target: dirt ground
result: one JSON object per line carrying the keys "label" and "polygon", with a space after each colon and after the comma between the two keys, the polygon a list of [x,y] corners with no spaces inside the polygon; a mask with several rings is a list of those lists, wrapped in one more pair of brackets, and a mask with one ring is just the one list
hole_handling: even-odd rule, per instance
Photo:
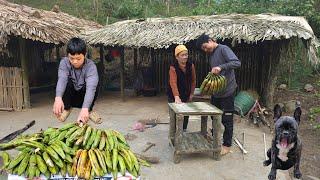
{"label": "dirt ground", "polygon": [[[129,141],[132,149],[136,152],[141,153],[146,146],[146,142],[154,142],[156,146],[147,151],[145,155],[160,157],[160,163],[154,165],[150,168],[143,167],[141,177],[143,179],[153,180],[162,179],[195,179],[204,180],[208,179],[221,180],[262,180],[266,179],[271,167],[263,167],[262,163],[264,159],[264,152],[263,133],[266,133],[267,145],[269,147],[272,137],[267,128],[258,128],[250,124],[245,120],[235,122],[235,135],[241,140],[241,133],[245,131],[246,137],[246,141],[245,146],[249,153],[243,157],[239,149],[235,146],[232,147],[232,153],[222,157],[221,161],[214,161],[211,154],[196,154],[187,156],[183,156],[181,163],[177,164],[173,164],[173,149],[169,146],[168,135],[169,125],[160,125],[142,132],[137,132],[131,130],[134,123],[140,119],[154,118],[159,117],[162,122],[169,122],[167,102],[165,96],[147,97],[139,97],[127,96],[125,102],[121,102],[119,93],[111,92],[106,92],[100,96],[95,106],[95,110],[103,117],[103,123],[99,125],[99,128],[111,128],[119,131],[125,134],[129,133],[137,135],[136,139]],[[0,138],[24,126],[32,120],[36,121],[36,125],[29,129],[26,133],[33,133],[51,126],[58,127],[63,125],[55,120],[51,112],[54,96],[53,92],[31,95],[32,103],[32,109],[21,112],[0,112],[0,119],[3,123],[0,127]],[[304,177],[311,176],[316,177],[320,177],[320,152],[319,131],[314,131],[305,119],[305,112],[299,132],[304,142],[304,146],[302,162],[302,172]],[[196,131],[200,130],[199,117],[191,117],[190,122],[188,127],[188,131]],[[278,180],[290,179],[288,171],[278,171]],[[75,120],[79,111],[75,109],[67,121],[69,122]],[[283,95],[279,100],[286,100],[287,96]],[[303,105],[306,102],[302,101]]]}

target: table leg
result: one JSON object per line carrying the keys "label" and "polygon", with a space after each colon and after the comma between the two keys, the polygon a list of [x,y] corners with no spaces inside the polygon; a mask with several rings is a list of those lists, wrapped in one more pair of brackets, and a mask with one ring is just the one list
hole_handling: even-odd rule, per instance
{"label": "table leg", "polygon": [[207,122],[208,116],[201,116],[201,134],[206,137],[207,133]]}
{"label": "table leg", "polygon": [[[216,115],[214,116],[213,117],[212,123],[213,133],[213,147],[214,149],[219,148],[221,148],[221,143],[220,139],[221,135],[221,121],[222,115]],[[216,152],[213,152],[213,159],[217,160],[218,162],[221,158],[220,151]]]}
{"label": "table leg", "polygon": [[169,105],[169,111],[170,121],[169,125],[170,123],[169,136],[169,140],[171,141],[172,145],[174,145],[176,128],[176,117],[175,113],[171,108]]}
{"label": "table leg", "polygon": [[181,155],[179,154],[179,150],[181,149],[183,134],[183,126],[184,116],[182,115],[177,114],[176,117],[176,125],[175,140],[175,144],[174,159],[174,163],[180,163],[181,159]]}

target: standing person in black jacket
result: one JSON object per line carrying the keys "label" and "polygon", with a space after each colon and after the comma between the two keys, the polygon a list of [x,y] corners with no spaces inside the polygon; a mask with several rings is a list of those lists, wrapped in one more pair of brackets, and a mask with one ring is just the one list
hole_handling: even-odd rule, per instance
{"label": "standing person in black jacket", "polygon": [[[167,91],[168,98],[168,102],[173,103],[171,102],[180,103],[188,102],[192,101],[193,96],[196,84],[196,76],[194,64],[188,59],[188,49],[183,45],[178,45],[175,49],[175,56],[176,60],[170,65],[169,76],[169,83]],[[189,116],[184,116],[183,130],[186,131],[188,123]]]}
{"label": "standing person in black jacket", "polygon": [[196,43],[196,47],[202,50],[209,55],[209,61],[211,69],[211,73],[218,74],[225,76],[227,80],[227,85],[225,90],[216,94],[212,95],[211,99],[211,103],[223,111],[222,119],[222,123],[225,128],[223,135],[223,142],[221,152],[222,155],[228,154],[231,150],[233,131],[233,123],[234,101],[234,96],[237,86],[234,69],[241,67],[241,63],[238,58],[231,49],[227,46],[219,44],[207,35],[203,34],[197,39]]}

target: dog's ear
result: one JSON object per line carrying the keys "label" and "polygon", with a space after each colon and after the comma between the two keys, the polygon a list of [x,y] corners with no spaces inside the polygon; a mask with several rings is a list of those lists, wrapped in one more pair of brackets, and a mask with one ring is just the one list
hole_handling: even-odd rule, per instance
{"label": "dog's ear", "polygon": [[277,103],[274,107],[273,112],[274,110],[274,116],[273,117],[275,123],[282,115],[282,109],[280,105],[278,104]]}
{"label": "dog's ear", "polygon": [[301,107],[301,105],[300,101],[296,101],[296,105],[295,103],[296,107],[296,110],[295,108],[294,115],[293,116],[296,121],[297,121],[298,125],[300,124],[300,120],[302,112]]}

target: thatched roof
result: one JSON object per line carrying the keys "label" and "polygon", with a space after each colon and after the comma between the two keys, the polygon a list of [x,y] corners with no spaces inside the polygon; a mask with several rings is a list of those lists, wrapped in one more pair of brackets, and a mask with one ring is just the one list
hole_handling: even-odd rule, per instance
{"label": "thatched roof", "polygon": [[54,11],[47,11],[29,7],[27,6],[10,3],[4,0],[0,0],[0,51],[4,50],[10,36],[19,36],[26,39],[30,39],[47,43],[61,44],[67,42],[71,37],[78,36],[82,32],[89,30],[101,28],[102,26],[94,22],[77,18],[65,13],[57,11],[57,6]]}
{"label": "thatched roof", "polygon": [[[221,14],[223,15],[201,16],[163,18],[149,18],[141,20],[127,20],[108,25],[101,29],[88,33],[86,39],[89,44],[102,44],[108,46],[142,47],[161,48],[167,48],[173,44],[183,44],[199,37],[203,32],[214,38],[221,39],[231,39],[234,44],[238,42],[255,43],[259,41],[283,39],[288,39],[292,37],[296,37],[311,41],[313,57],[315,55],[314,48],[320,45],[307,21],[302,17],[294,17],[271,14],[248,15],[244,14]],[[318,61],[316,57],[311,61]]]}

